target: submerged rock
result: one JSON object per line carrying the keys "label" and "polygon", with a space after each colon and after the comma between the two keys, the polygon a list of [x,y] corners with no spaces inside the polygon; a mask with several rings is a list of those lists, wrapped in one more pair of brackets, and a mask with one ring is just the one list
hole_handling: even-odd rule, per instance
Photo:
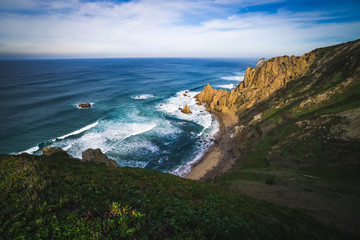
{"label": "submerged rock", "polygon": [[99,148],[95,149],[92,149],[90,148],[83,152],[82,153],[82,160],[80,161],[87,162],[93,162],[99,164],[104,164],[107,166],[117,167],[118,166],[115,160],[109,159],[104,153],[103,154]]}
{"label": "submerged rock", "polygon": [[181,110],[183,113],[188,114],[193,112],[191,111],[189,106],[188,105],[184,105],[184,106]]}
{"label": "submerged rock", "polygon": [[85,103],[78,104],[78,107],[81,108],[90,108],[91,106],[91,104],[87,102]]}

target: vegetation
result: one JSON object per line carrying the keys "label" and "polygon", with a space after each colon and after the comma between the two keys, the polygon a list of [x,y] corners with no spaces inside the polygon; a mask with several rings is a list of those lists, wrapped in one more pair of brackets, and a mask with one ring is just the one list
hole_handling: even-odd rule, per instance
{"label": "vegetation", "polygon": [[78,160],[69,158],[60,152],[48,157],[24,154],[17,156],[2,155],[0,162],[0,199],[2,203],[0,215],[0,236],[5,239],[167,239],[342,239],[346,236],[319,224],[310,218],[299,212],[278,207],[260,200],[256,200],[207,184],[184,179],[171,175],[145,169],[127,168],[114,168],[88,163],[82,163]]}
{"label": "vegetation", "polygon": [[[317,57],[313,64],[304,76],[287,83],[286,87],[280,90],[263,102],[244,112],[239,112],[240,123],[246,127],[240,136],[234,140],[234,146],[241,153],[233,169],[210,181],[233,191],[261,198],[281,205],[295,207],[295,202],[306,201],[313,201],[309,204],[325,205],[322,194],[342,193],[342,200],[353,206],[357,205],[354,201],[360,200],[360,179],[358,175],[360,168],[360,140],[344,137],[347,132],[356,131],[360,109],[360,46],[350,49],[347,44],[335,46],[315,50]],[[332,199],[328,198],[330,206],[337,206],[327,210],[329,215],[324,221],[337,223],[329,218],[335,218],[339,212],[359,212],[359,208],[349,209],[336,205],[336,198]],[[337,219],[341,228],[354,234],[359,234],[359,226],[349,217],[342,219]],[[270,189],[265,183],[272,183],[279,192],[292,194],[292,200],[277,201],[275,193],[264,195]],[[309,210],[308,213],[320,219],[323,213]],[[257,121],[252,120],[254,115],[262,115],[261,120]],[[302,199],[300,195],[305,190],[311,193]],[[304,210],[312,208],[305,206],[296,206],[296,208]],[[253,189],[246,188],[246,184],[251,185]]]}

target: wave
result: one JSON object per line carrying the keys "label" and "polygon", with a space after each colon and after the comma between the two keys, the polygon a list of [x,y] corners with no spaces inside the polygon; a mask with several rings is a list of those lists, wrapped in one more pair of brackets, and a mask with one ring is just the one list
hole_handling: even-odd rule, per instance
{"label": "wave", "polygon": [[220,85],[214,86],[220,88],[232,89],[236,87],[238,85],[234,84],[228,84],[226,85]]}
{"label": "wave", "polygon": [[131,98],[140,100],[154,98],[154,95],[150,94],[140,94],[142,95],[132,96]]}
{"label": "wave", "polygon": [[[98,127],[94,128],[98,123],[98,122],[92,124],[70,134],[65,135],[61,138],[63,139],[57,138],[59,140],[52,144],[52,146],[57,146],[61,147],[73,156],[81,158],[82,152],[89,148],[100,148],[102,152],[112,154],[122,149],[124,144],[123,140],[127,139],[133,136],[139,135],[149,131],[156,127],[156,123],[123,123],[115,121],[101,121]],[[81,136],[73,138],[68,138],[69,136],[81,133],[90,129],[93,128],[93,130],[87,132]],[[151,151],[157,151],[153,147]]]}
{"label": "wave", "polygon": [[[126,128],[129,129],[130,129],[130,133],[128,133],[125,135],[114,140],[118,141],[124,140],[130,137],[134,136],[147,132],[151,130],[157,126],[156,123],[148,124],[130,123],[132,124],[126,124]],[[116,147],[116,143],[105,150],[104,149],[104,153],[108,152],[114,148]]]}
{"label": "wave", "polygon": [[210,132],[204,136],[197,142],[198,148],[196,151],[196,154],[194,158],[188,162],[180,166],[174,170],[169,171],[169,173],[176,175],[180,177],[184,177],[188,175],[191,171],[191,168],[202,159],[205,154],[206,154],[216,138],[219,131],[219,123],[215,120],[214,119],[212,126],[213,126]]}
{"label": "wave", "polygon": [[91,124],[80,129],[70,133],[56,138],[62,140],[70,136],[76,135],[86,131],[94,127],[99,124],[99,121],[96,122]]}
{"label": "wave", "polygon": [[239,75],[237,76],[229,76],[221,77],[221,79],[231,81],[240,81],[240,82],[244,80],[244,75]]}
{"label": "wave", "polygon": [[32,147],[24,151],[17,153],[15,154],[27,153],[32,154],[39,150],[40,149],[39,146],[36,146]]}
{"label": "wave", "polygon": [[[65,135],[42,143],[36,146],[30,148],[24,151],[21,151],[13,154],[18,155],[16,154],[26,153],[33,154],[40,150],[40,147],[38,147],[42,145],[47,146],[59,146],[58,144],[56,145],[52,145],[58,140],[63,140],[68,137],[71,136],[79,134],[88,130],[94,127],[99,124],[99,121],[84,127],[80,129]],[[67,150],[71,148],[71,145],[67,145],[66,147],[62,146],[63,150],[67,151]]]}
{"label": "wave", "polygon": [[[170,115],[174,116],[177,118],[189,121],[192,121],[202,126],[206,129],[211,127],[212,118],[211,114],[206,111],[205,106],[196,104],[196,100],[194,97],[200,92],[195,92],[187,90],[184,90],[179,92],[173,97],[168,98],[165,103],[159,105],[159,109],[165,112]],[[182,111],[178,108],[182,108],[185,104],[189,106],[192,112],[191,114],[185,114],[181,112]]]}
{"label": "wave", "polygon": [[[176,95],[167,99],[165,103],[159,105],[159,109],[180,119],[183,119],[188,121],[192,121],[202,126],[203,128],[201,132],[196,136],[200,139],[197,142],[198,148],[193,159],[185,163],[176,169],[168,172],[181,177],[183,177],[190,173],[191,167],[201,159],[208,150],[213,143],[216,135],[219,131],[219,124],[217,120],[210,113],[206,111],[205,106],[196,104],[196,100],[194,97],[200,92],[196,92],[187,90],[182,90],[184,91],[179,91]],[[182,107],[186,104],[189,106],[192,112],[191,114],[185,114],[180,111],[178,107]]]}

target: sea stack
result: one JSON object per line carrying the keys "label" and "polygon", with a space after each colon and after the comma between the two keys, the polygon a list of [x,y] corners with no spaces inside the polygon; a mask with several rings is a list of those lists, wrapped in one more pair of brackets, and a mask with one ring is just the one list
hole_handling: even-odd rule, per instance
{"label": "sea stack", "polygon": [[85,108],[90,108],[91,106],[92,105],[88,102],[84,103],[78,104],[78,107],[80,108],[87,109]]}
{"label": "sea stack", "polygon": [[191,111],[189,106],[187,104],[185,105],[184,106],[181,110],[183,113],[188,114],[192,113],[192,111]]}

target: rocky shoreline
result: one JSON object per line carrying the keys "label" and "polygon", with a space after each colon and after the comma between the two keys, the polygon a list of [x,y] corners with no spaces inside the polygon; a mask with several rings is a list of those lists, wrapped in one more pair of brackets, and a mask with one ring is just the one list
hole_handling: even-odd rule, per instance
{"label": "rocky shoreline", "polygon": [[[112,167],[118,167],[118,165],[115,160],[110,159],[103,153],[102,153],[101,149],[97,148],[98,149],[92,149],[90,148],[82,152],[82,159],[78,159],[82,162],[92,162],[98,164],[104,164],[105,166]],[[74,158],[60,147],[44,147],[43,150],[43,155],[46,156],[50,156],[56,154],[61,154],[63,157],[68,158]]]}

